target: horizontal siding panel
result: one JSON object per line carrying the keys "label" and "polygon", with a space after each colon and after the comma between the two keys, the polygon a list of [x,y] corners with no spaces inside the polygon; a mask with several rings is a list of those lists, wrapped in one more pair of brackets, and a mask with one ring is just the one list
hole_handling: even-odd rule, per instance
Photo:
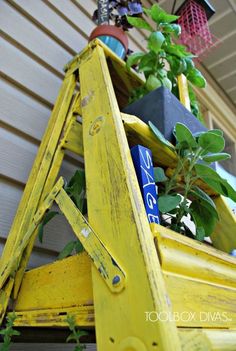
{"label": "horizontal siding panel", "polygon": [[[4,175],[5,177],[13,179],[18,182],[25,184],[28,178],[29,173],[36,155],[38,147],[30,141],[26,140],[20,136],[16,135],[5,129],[1,128],[0,131],[0,174]],[[71,175],[76,171],[77,167],[71,164],[67,161],[64,161],[62,167],[60,174],[67,178],[65,179],[70,179]]]}
{"label": "horizontal siding panel", "polygon": [[[81,11],[79,7],[69,0],[45,0],[48,5],[52,5],[58,12],[62,16],[69,22],[73,25],[76,30],[83,33],[85,39],[87,39],[92,30],[94,29],[95,25],[93,21],[92,20],[92,15],[88,17],[85,13]],[[87,1],[86,9],[87,8],[89,8],[89,1]]]}
{"label": "horizontal siding panel", "polygon": [[71,54],[54,41],[34,24],[28,20],[23,16],[15,9],[4,1],[1,5],[0,17],[1,29],[18,43],[20,44],[30,51],[39,58],[62,74],[63,74],[63,67],[71,58]]}
{"label": "horizontal siding panel", "polygon": [[53,104],[56,98],[59,88],[61,84],[61,80],[49,71],[33,60],[28,56],[5,40],[3,39],[0,43],[0,51],[5,54],[0,54],[0,66],[3,73],[28,89],[50,103]]}
{"label": "horizontal siding panel", "polygon": [[57,14],[45,3],[40,0],[35,1],[21,0],[10,0],[9,2],[14,6],[18,8],[23,10],[30,18],[38,23],[42,30],[46,30],[66,48],[67,48],[74,54],[83,49],[87,42],[87,40],[83,37]]}
{"label": "horizontal siding panel", "polygon": [[25,93],[18,89],[8,82],[0,79],[0,121],[1,121],[13,127],[38,140],[42,138],[48,120],[51,112],[51,110],[47,107],[28,96]]}

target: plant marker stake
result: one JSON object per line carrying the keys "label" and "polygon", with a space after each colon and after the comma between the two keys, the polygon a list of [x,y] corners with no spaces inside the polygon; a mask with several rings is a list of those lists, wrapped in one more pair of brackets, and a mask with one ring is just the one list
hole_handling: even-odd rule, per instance
{"label": "plant marker stake", "polygon": [[160,219],[159,212],[157,200],[157,188],[155,184],[154,177],[154,173],[151,150],[140,145],[138,145],[131,148],[131,154],[136,172],[146,211],[149,223],[155,223],[160,224]]}

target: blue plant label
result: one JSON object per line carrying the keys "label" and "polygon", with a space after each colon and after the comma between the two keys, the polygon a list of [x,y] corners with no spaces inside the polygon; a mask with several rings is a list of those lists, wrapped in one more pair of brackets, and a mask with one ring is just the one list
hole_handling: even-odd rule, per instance
{"label": "blue plant label", "polygon": [[160,219],[159,212],[157,200],[158,197],[157,192],[157,188],[155,184],[154,177],[154,173],[151,150],[140,145],[138,145],[131,148],[131,154],[136,172],[139,184],[143,198],[144,203],[147,214],[148,220],[151,223],[155,223],[160,224]]}

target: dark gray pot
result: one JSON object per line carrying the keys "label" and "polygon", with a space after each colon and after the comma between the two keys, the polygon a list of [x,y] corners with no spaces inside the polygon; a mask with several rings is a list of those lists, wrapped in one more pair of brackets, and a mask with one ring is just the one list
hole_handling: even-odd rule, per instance
{"label": "dark gray pot", "polygon": [[175,139],[172,133],[174,127],[177,122],[180,122],[184,124],[194,133],[202,131],[206,131],[207,129],[192,113],[188,111],[172,93],[166,88],[162,86],[146,95],[139,100],[127,106],[123,111],[125,113],[135,115],[143,121],[148,124],[148,121],[151,121],[170,142],[175,143]]}

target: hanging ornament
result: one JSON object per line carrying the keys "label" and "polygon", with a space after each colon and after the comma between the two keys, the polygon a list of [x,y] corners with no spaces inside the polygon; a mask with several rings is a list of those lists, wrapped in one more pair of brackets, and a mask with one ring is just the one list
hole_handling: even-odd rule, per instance
{"label": "hanging ornament", "polygon": [[182,29],[180,40],[183,44],[187,46],[189,51],[201,58],[206,55],[209,51],[219,43],[219,41],[210,31],[208,23],[208,20],[214,15],[215,11],[208,1],[204,0],[185,0],[181,7],[177,10],[176,15],[180,16],[178,22]]}

